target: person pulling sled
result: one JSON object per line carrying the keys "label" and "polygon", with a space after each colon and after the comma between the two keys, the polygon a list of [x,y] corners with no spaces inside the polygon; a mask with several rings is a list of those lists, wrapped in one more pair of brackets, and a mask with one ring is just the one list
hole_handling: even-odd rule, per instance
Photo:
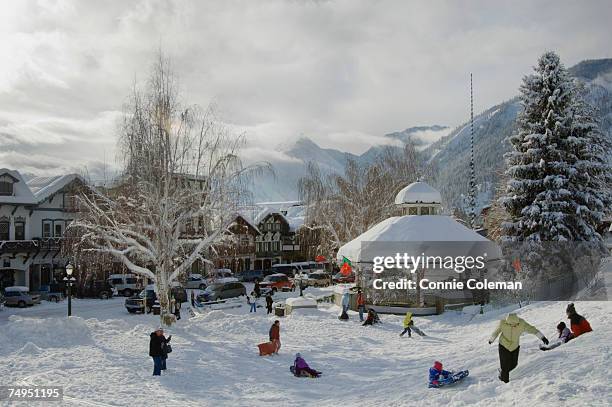
{"label": "person pulling sled", "polygon": [[500,364],[500,373],[498,378],[505,383],[509,383],[509,373],[517,366],[520,349],[520,336],[525,332],[532,334],[538,337],[547,346],[549,343],[548,339],[536,328],[517,316],[515,313],[511,313],[504,319],[500,320],[499,324],[489,340],[489,344],[492,344],[499,335],[499,345],[498,349]]}
{"label": "person pulling sled", "polygon": [[414,322],[412,319],[412,312],[407,312],[405,317],[403,321],[403,325],[404,329],[400,335],[400,337],[404,336],[407,332],[409,337],[411,337],[411,332],[413,331],[419,335],[421,336],[425,336],[425,335],[420,329],[415,326],[414,327]]}
{"label": "person pulling sled", "polygon": [[455,373],[455,372],[443,370],[443,366],[441,362],[435,361],[433,366],[429,370],[429,381],[428,388],[437,388],[454,383],[468,376],[470,371],[466,370],[460,371]]}
{"label": "person pulling sled", "polygon": [[308,377],[315,378],[319,377],[322,373],[309,367],[307,363],[302,357],[300,353],[296,353],[294,362],[293,366],[290,366],[290,371],[297,377]]}

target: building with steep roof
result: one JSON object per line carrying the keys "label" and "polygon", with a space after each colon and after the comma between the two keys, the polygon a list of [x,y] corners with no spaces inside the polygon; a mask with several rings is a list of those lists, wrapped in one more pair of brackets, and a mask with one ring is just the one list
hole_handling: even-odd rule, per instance
{"label": "building with steep roof", "polygon": [[74,218],[76,210],[75,191],[86,184],[85,180],[77,174],[71,174],[48,177],[37,177],[27,180],[16,170],[0,168],[0,288],[13,285],[27,286],[32,290],[38,290],[41,285],[47,285],[62,272],[68,260],[60,256],[66,228]]}

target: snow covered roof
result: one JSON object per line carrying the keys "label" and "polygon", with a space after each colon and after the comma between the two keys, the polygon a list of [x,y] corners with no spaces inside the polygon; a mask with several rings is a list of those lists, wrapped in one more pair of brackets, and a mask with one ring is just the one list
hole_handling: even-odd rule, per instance
{"label": "snow covered roof", "polygon": [[5,168],[0,168],[0,176],[7,175],[11,177],[15,181],[13,185],[13,191],[14,195],[10,196],[0,196],[0,203],[28,204],[32,204],[36,203],[35,198],[32,192],[29,188],[24,179],[18,171]]}
{"label": "snow covered roof", "polygon": [[18,171],[2,168],[0,171],[0,176],[5,175],[11,176],[15,181],[13,186],[14,196],[0,196],[0,203],[31,204],[41,203],[53,194],[57,192],[75,180],[79,180],[85,184],[85,180],[77,174],[71,174],[55,176],[39,177],[34,177],[26,182]]}
{"label": "snow covered roof", "polygon": [[305,220],[305,208],[304,206],[293,201],[285,202],[286,206],[280,205],[283,203],[276,203],[272,206],[264,206],[255,218],[255,222],[257,225],[270,215],[275,214],[283,218],[288,223],[290,231],[294,232],[304,224]]}
{"label": "snow covered roof", "polygon": [[425,182],[417,181],[403,188],[395,197],[395,204],[414,203],[441,203],[441,193],[426,183]]}
{"label": "snow covered roof", "polygon": [[449,256],[454,255],[456,251],[464,251],[469,247],[476,246],[485,249],[489,260],[501,258],[501,250],[498,245],[456,221],[451,216],[437,215],[408,215],[391,217],[377,224],[364,233],[341,247],[337,254],[337,258],[340,262],[344,256],[353,262],[371,262],[372,253],[377,250],[367,250],[369,244],[372,249],[371,243],[388,243],[376,247],[383,250],[387,248],[391,253],[376,253],[377,256],[394,255],[397,250],[397,244],[405,243],[417,256],[423,252],[427,255],[433,255],[432,250],[442,250],[442,246],[437,245],[433,249],[428,242],[450,242],[444,249]]}
{"label": "snow covered roof", "polygon": [[67,185],[76,180],[78,180],[85,183],[84,179],[77,174],[68,174],[64,175],[43,177],[36,177],[31,179],[26,183],[34,195],[35,199],[39,203],[45,200],[50,196],[63,188]]}

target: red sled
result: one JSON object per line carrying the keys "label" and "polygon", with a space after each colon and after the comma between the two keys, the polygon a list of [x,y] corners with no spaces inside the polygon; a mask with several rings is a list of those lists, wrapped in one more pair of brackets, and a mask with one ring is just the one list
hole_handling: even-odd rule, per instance
{"label": "red sled", "polygon": [[278,351],[277,343],[273,342],[266,342],[268,343],[263,343],[258,345],[259,351],[260,356],[263,356],[270,355]]}

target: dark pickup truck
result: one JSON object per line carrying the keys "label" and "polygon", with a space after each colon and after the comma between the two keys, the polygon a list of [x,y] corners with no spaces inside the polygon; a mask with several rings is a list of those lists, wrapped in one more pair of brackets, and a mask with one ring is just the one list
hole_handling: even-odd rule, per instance
{"label": "dark pickup truck", "polygon": [[[159,307],[159,305],[155,291],[149,288],[145,290],[142,290],[139,294],[131,296],[125,300],[125,307],[129,313],[148,313],[152,312],[154,307]],[[172,296],[183,303],[187,301],[187,295],[185,290],[181,287],[172,287]]]}

